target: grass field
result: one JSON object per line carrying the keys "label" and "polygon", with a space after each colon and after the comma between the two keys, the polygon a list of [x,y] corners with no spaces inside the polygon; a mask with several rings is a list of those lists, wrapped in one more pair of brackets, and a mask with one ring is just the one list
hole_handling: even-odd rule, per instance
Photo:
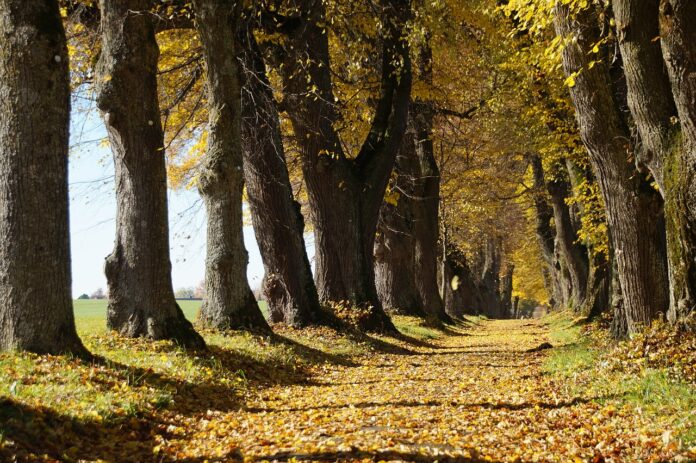
{"label": "grass field", "polygon": [[[105,321],[106,317],[107,300],[103,299],[99,300],[95,299],[79,300],[74,301],[74,310],[77,328],[80,334],[87,333],[94,334],[106,329]],[[183,311],[185,315],[190,321],[194,321],[199,310],[202,304],[202,300],[176,300]],[[266,303],[260,300],[259,304],[262,310],[266,315]]]}

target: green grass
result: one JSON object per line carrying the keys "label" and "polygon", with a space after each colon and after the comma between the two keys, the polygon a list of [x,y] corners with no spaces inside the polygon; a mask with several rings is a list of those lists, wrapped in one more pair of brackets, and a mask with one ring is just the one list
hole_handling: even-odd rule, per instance
{"label": "green grass", "polygon": [[555,348],[551,350],[543,368],[545,372],[563,379],[564,385],[574,394],[598,397],[597,401],[615,400],[620,404],[627,404],[653,416],[673,423],[679,431],[679,436],[688,447],[696,444],[696,389],[693,385],[676,379],[663,369],[641,367],[637,370],[616,368],[610,363],[621,359],[614,358],[612,345],[583,334],[582,325],[568,313],[557,313],[543,318],[549,329],[549,337]]}
{"label": "green grass", "polygon": [[[172,408],[183,411],[200,406],[214,407],[204,401],[219,401],[218,407],[236,407],[238,399],[251,384],[290,384],[306,380],[309,365],[328,363],[352,364],[354,356],[371,354],[375,348],[399,348],[399,342],[391,338],[367,336],[356,338],[322,327],[301,330],[278,327],[273,338],[256,336],[243,332],[222,333],[197,327],[206,340],[210,350],[202,355],[184,351],[171,342],[128,338],[107,334],[105,325],[106,301],[100,300],[75,300],[76,323],[81,337],[87,348],[101,360],[94,363],[86,363],[68,356],[38,356],[27,352],[0,353],[0,445],[2,441],[3,422],[15,415],[24,416],[24,407],[50,406],[53,413],[65,418],[117,422],[147,416],[162,408]],[[396,317],[396,324],[406,334],[417,339],[431,339],[443,333],[423,326],[420,321],[412,317]],[[200,306],[200,301],[179,301],[186,316],[193,321]]]}
{"label": "green grass", "polygon": [[[101,332],[106,330],[106,312],[108,300],[104,299],[99,300],[95,299],[78,299],[73,302],[74,311],[78,333],[81,335],[88,333],[92,334]],[[198,312],[202,304],[202,300],[176,300],[187,319],[193,322],[196,318]],[[259,305],[262,311],[265,315],[267,311],[267,304],[263,301],[259,301]]]}
{"label": "green grass", "polygon": [[422,340],[435,339],[442,336],[442,332],[436,328],[428,326],[420,319],[416,317],[402,316],[392,316],[393,323],[399,331],[404,334]]}

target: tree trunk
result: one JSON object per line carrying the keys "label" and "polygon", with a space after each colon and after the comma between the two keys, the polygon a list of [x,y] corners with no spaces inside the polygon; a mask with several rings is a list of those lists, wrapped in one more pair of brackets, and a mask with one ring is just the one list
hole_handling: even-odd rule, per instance
{"label": "tree trunk", "polygon": [[345,301],[358,307],[369,309],[369,315],[362,324],[362,329],[394,332],[395,328],[381,306],[375,285],[373,251],[380,207],[401,139],[405,131],[411,83],[408,47],[402,32],[409,14],[408,2],[401,0],[383,0],[382,78],[380,92],[370,132],[356,158],[347,159],[334,126],[338,119],[332,90],[328,38],[324,28],[325,12],[321,2],[306,0],[300,5],[303,12],[300,25],[290,32],[290,50],[281,69],[285,87],[286,105],[301,152],[304,176],[308,193],[315,233],[316,284],[321,301]]}
{"label": "tree trunk", "polygon": [[551,223],[554,213],[552,208],[547,201],[547,193],[545,177],[542,161],[539,155],[531,152],[527,157],[531,165],[534,185],[533,199],[536,223],[535,229],[545,267],[545,285],[550,297],[550,303],[552,307],[565,307],[567,303],[564,293],[561,280],[563,276],[560,267],[556,265],[555,230]]}
{"label": "tree trunk", "polygon": [[665,310],[669,303],[664,235],[664,224],[661,200],[644,176],[629,161],[627,154],[633,151],[630,141],[630,134],[617,109],[606,65],[603,61],[589,67],[592,57],[587,53],[598,40],[597,16],[592,8],[580,12],[577,17],[571,18],[567,7],[556,4],[556,33],[564,39],[571,34],[574,40],[562,50],[565,74],[571,76],[582,68],[582,73],[574,77],[574,86],[570,89],[583,142],[587,148],[605,203],[609,228],[615,251],[627,319],[628,333],[635,333],[652,320],[660,310]]}
{"label": "tree trunk", "polygon": [[491,318],[501,318],[500,285],[500,275],[501,259],[498,238],[489,237],[480,251],[480,256],[479,261],[480,265],[478,285],[481,298],[481,305],[480,309],[482,313]]}
{"label": "tree trunk", "polygon": [[587,252],[583,245],[578,244],[578,236],[571,219],[571,212],[566,200],[570,195],[570,189],[568,184],[563,178],[553,178],[547,182],[547,187],[551,200],[554,216],[557,248],[562,257],[569,275],[571,292],[567,306],[577,310],[583,305],[586,297],[588,276],[588,269]]}
{"label": "tree trunk", "polygon": [[439,184],[440,180],[439,172],[434,156],[431,136],[432,128],[432,109],[428,103],[415,102],[410,105],[410,129],[404,136],[395,167],[396,178],[392,189],[398,196],[397,205],[383,204],[376,249],[377,286],[382,302],[402,304],[402,311],[415,315],[427,314],[435,319],[446,322],[452,322],[445,309],[438,285]]}
{"label": "tree trunk", "polygon": [[375,274],[377,291],[383,307],[389,312],[424,317],[425,311],[417,286],[415,251],[415,230],[414,215],[418,206],[416,199],[415,180],[419,170],[415,151],[415,136],[411,130],[404,135],[395,165],[395,174],[392,178],[389,197],[382,205],[377,231],[374,256],[375,260]]}
{"label": "tree trunk", "polygon": [[[440,172],[435,158],[433,140],[434,111],[432,102],[416,99],[410,106],[410,117],[415,134],[415,152],[418,164],[417,174],[414,178],[415,183],[414,226],[415,281],[423,308],[426,312],[442,321],[451,323],[453,320],[447,315],[442,298],[439,293],[437,277],[440,189]],[[432,50],[426,33],[426,43],[421,46],[417,54],[417,64],[421,80],[432,87]]]}
{"label": "tree trunk", "polygon": [[612,315],[612,319],[610,327],[610,333],[615,340],[625,340],[628,336],[628,320],[623,298],[617,263],[614,252],[610,249],[610,262],[611,275],[610,280],[611,284],[610,297],[610,303]]}
{"label": "tree trunk", "polygon": [[513,302],[512,298],[514,265],[509,264],[502,276],[500,286],[500,308],[499,317],[505,319],[513,318]]}
{"label": "tree trunk", "polygon": [[439,214],[440,188],[440,174],[434,155],[432,141],[432,114],[422,114],[417,108],[414,115],[417,139],[416,152],[420,166],[418,176],[416,180],[416,202],[414,210],[414,241],[416,286],[419,294],[422,306],[427,313],[445,322],[452,322],[445,310],[444,304],[439,292],[437,277]]}
{"label": "tree trunk", "polygon": [[249,205],[256,238],[260,250],[265,272],[262,289],[273,322],[282,322],[298,327],[320,323],[323,317],[304,242],[304,222],[298,202],[294,201],[282,141],[279,115],[271,86],[266,73],[264,60],[251,28],[246,25],[239,33],[244,69],[244,86],[242,90],[242,131],[244,147],[244,174]]}
{"label": "tree trunk", "polygon": [[[665,207],[670,285],[670,318],[674,321],[685,316],[696,302],[696,211],[693,206],[696,201],[696,145],[683,136],[688,132],[689,120],[693,129],[696,118],[693,102],[696,97],[696,79],[687,77],[696,71],[696,53],[689,54],[696,36],[692,26],[696,13],[693,2],[665,1],[660,8],[660,0],[637,1],[633,0],[618,0],[613,3],[619,41],[628,89],[628,102],[643,144],[640,160],[649,167],[659,186],[665,202]],[[675,105],[681,98],[682,104]],[[653,39],[661,36],[659,42]],[[681,123],[676,119],[680,115]]]}
{"label": "tree trunk", "polygon": [[[608,259],[608,256],[603,252],[598,252],[593,248],[593,244],[589,243],[587,247],[589,270],[585,301],[583,305],[580,309],[581,313],[591,319],[607,311],[610,306],[611,273],[611,264]],[[596,184],[595,180],[588,168],[580,167],[571,160],[566,159],[566,167],[571,183],[573,190],[576,192],[581,182]],[[587,213],[587,209],[585,205],[581,203],[578,206],[580,215]]]}
{"label": "tree trunk", "polygon": [[3,38],[3,50],[0,54],[0,191],[0,350],[27,350],[39,353],[88,355],[76,332],[72,307],[68,205],[68,153],[70,98],[66,41],[58,6],[56,1],[18,0],[1,0],[0,5],[0,34]]}
{"label": "tree trunk", "polygon": [[460,318],[467,314],[472,315],[478,314],[481,305],[479,289],[474,279],[472,272],[467,263],[464,254],[458,250],[450,248],[447,252],[447,258],[445,263],[442,267],[445,275],[441,275],[444,292],[443,299],[447,314],[451,317]]}
{"label": "tree trunk", "polygon": [[114,157],[117,203],[115,250],[106,258],[105,271],[109,287],[109,302],[107,316],[108,327],[130,337],[144,336],[153,339],[172,339],[186,347],[204,347],[204,341],[194,330],[175,301],[172,287],[168,229],[167,186],[162,129],[159,112],[156,75],[159,52],[151,14],[145,11],[151,2],[144,0],[101,0],[102,49],[97,67],[97,105],[103,114]]}
{"label": "tree trunk", "polygon": [[696,3],[688,0],[663,0],[660,5],[659,18],[659,33],[664,59],[667,66],[672,92],[678,115],[680,133],[672,129],[671,147],[665,163],[666,218],[669,241],[668,253],[671,264],[672,302],[668,316],[671,321],[686,321],[691,315],[692,323],[696,304],[696,52],[694,44],[696,40]]}
{"label": "tree trunk", "polygon": [[243,186],[241,129],[242,125],[241,102],[241,72],[238,61],[239,49],[237,41],[237,32],[241,11],[241,2],[234,0],[196,0],[194,3],[197,29],[203,45],[203,52],[207,65],[207,92],[209,113],[208,134],[208,147],[198,182],[198,187],[207,209],[206,298],[200,313],[200,318],[205,324],[218,329],[248,329],[254,331],[271,332],[261,312],[247,281],[246,271],[248,256],[243,241],[242,194]]}

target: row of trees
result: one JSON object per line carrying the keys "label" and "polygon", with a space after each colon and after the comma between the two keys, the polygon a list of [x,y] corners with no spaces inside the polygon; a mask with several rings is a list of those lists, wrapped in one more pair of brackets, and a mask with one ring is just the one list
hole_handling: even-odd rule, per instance
{"label": "row of trees", "polygon": [[[468,312],[503,317],[521,315],[518,300],[542,300],[592,316],[611,309],[617,337],[636,332],[662,311],[681,323],[692,317],[695,285],[693,220],[694,196],[693,32],[694,6],[685,1],[611,2],[513,0],[502,6],[492,1],[322,0],[212,1],[93,1],[2,0],[3,34],[10,39],[0,59],[0,144],[2,148],[0,236],[1,348],[86,354],[76,334],[71,306],[67,214],[67,164],[70,93],[93,92],[107,130],[116,172],[116,246],[104,265],[109,287],[108,327],[125,335],[171,340],[195,349],[205,345],[175,302],[168,249],[167,186],[197,187],[207,210],[206,299],[200,314],[201,323],[214,328],[270,332],[246,280],[247,255],[242,238],[242,199],[246,195],[265,270],[262,292],[269,305],[270,321],[300,326],[334,323],[328,307],[342,307],[356,313],[360,329],[396,332],[387,312],[406,313],[445,323]],[[314,231],[316,268],[313,276],[304,245],[305,217]]]}
{"label": "row of trees", "polygon": [[[524,58],[521,69],[540,98],[532,112],[556,137],[527,155],[532,167],[536,229],[544,261],[545,285],[558,306],[572,306],[590,316],[612,308],[614,336],[621,337],[638,332],[660,314],[666,314],[670,321],[686,326],[693,325],[695,278],[693,221],[696,154],[693,141],[694,109],[694,52],[696,4],[677,0],[633,1],[628,0],[543,2],[532,0],[512,0],[501,8],[511,23],[517,52]],[[546,77],[561,74],[565,79],[563,87]]]}
{"label": "row of trees", "polygon": [[[205,346],[174,300],[168,246],[165,150],[157,81],[159,49],[155,33],[168,27],[195,27],[206,67],[207,150],[195,181],[207,208],[206,300],[199,315],[203,324],[221,329],[242,328],[263,332],[270,331],[245,278],[247,258],[242,239],[242,186],[245,172],[250,205],[266,268],[265,291],[271,305],[272,319],[297,325],[326,322],[319,300],[345,301],[368,312],[362,328],[395,331],[377,296],[372,263],[372,250],[381,201],[406,124],[411,84],[410,58],[404,25],[412,15],[407,1],[388,0],[374,5],[373,17],[379,27],[375,48],[381,50],[379,97],[371,126],[358,156],[351,159],[343,152],[335,126],[325,9],[322,2],[306,1],[291,6],[292,16],[281,16],[272,9],[253,11],[242,2],[204,1],[164,7],[177,9],[164,20],[158,6],[143,0],[103,0],[96,9],[90,2],[73,2],[65,8],[99,36],[100,50],[94,70],[94,87],[115,160],[117,206],[115,250],[106,258],[105,271],[109,287],[108,326],[124,335],[173,340],[189,348]],[[3,33],[11,40],[2,61],[4,114],[10,122],[3,125],[4,178],[3,261],[7,263],[3,281],[2,347],[37,351],[85,353],[75,331],[71,305],[67,213],[67,161],[70,88],[66,39],[57,1],[3,2]],[[293,197],[278,134],[280,124],[253,30],[267,28],[279,30],[288,44],[281,59],[282,78],[295,108],[291,122],[302,151],[303,167],[316,234],[317,286],[313,282],[302,238],[304,225]],[[242,95],[242,67],[246,68],[246,95]],[[246,131],[247,148],[241,140]]]}

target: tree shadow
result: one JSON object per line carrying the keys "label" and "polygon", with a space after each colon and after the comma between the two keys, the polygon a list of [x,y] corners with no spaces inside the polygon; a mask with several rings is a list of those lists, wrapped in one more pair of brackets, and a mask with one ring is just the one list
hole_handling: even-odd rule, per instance
{"label": "tree shadow", "polygon": [[448,406],[462,408],[479,408],[514,411],[527,409],[536,407],[547,410],[564,408],[587,403],[597,400],[605,400],[617,397],[614,395],[610,395],[600,397],[586,398],[576,397],[571,400],[563,401],[557,403],[547,402],[527,402],[519,403],[497,402],[484,402],[460,403],[455,401],[447,402],[432,400],[422,402],[405,400],[397,401],[387,401],[383,402],[375,401],[367,401],[354,403],[338,404],[328,404],[312,406],[277,408],[249,407],[245,408],[245,411],[253,413],[287,412],[285,413],[303,412],[314,410],[337,410],[349,408],[360,409],[379,407],[403,407],[410,408]]}
{"label": "tree shadow", "polygon": [[126,420],[105,423],[97,419],[80,419],[59,413],[48,407],[33,407],[4,397],[0,402],[0,431],[3,443],[0,447],[0,461],[30,462],[44,460],[43,456],[59,461],[81,461],[140,462],[150,461],[167,462],[178,461],[165,455],[155,455],[156,442],[154,438],[154,430],[157,424],[151,416],[139,417],[130,417]]}
{"label": "tree shadow", "polygon": [[184,458],[160,452],[157,447],[162,443],[155,438],[158,434],[168,438],[167,426],[178,423],[168,421],[158,414],[146,413],[105,420],[98,416],[94,418],[79,418],[58,412],[47,406],[33,406],[6,398],[0,397],[0,462],[18,462],[55,461],[98,461],[128,463],[154,462],[161,463],[185,462],[190,463],[219,462],[243,462],[242,455],[235,449],[222,456],[204,456]]}
{"label": "tree shadow", "polygon": [[391,383],[418,382],[436,382],[442,380],[439,378],[400,378],[398,379],[392,379],[370,380],[360,381],[338,382],[325,383],[325,382],[320,383],[321,385],[338,386],[357,386],[374,384]]}
{"label": "tree shadow", "polygon": [[303,359],[305,362],[314,364],[321,363],[327,363],[349,367],[355,367],[359,365],[346,356],[329,353],[323,351],[303,344],[299,342],[281,335],[274,333],[271,338],[271,343],[279,344],[289,348],[292,353],[299,358]]}
{"label": "tree shadow", "polygon": [[438,401],[431,401],[421,402],[404,400],[400,401],[376,402],[378,401],[341,404],[330,404],[311,406],[297,407],[275,408],[249,407],[245,408],[245,410],[252,413],[273,412],[302,412],[312,410],[325,410],[351,408],[360,409],[384,406],[397,407],[429,407],[438,406],[442,403]]}
{"label": "tree shadow", "polygon": [[[125,364],[102,357],[94,357],[93,364],[102,365],[106,368],[120,373],[127,378],[130,385],[137,386],[143,384],[171,395],[160,407],[183,414],[191,414],[205,410],[229,411],[240,407],[241,399],[239,389],[212,381],[200,381],[192,382],[178,379],[165,374],[159,373],[149,368],[144,368]],[[95,378],[90,380],[95,384],[100,384],[99,379]]]}
{"label": "tree shadow", "polygon": [[459,456],[431,455],[416,451],[378,450],[364,450],[357,448],[353,448],[349,450],[306,453],[280,452],[274,454],[258,456],[252,461],[356,461],[403,461],[423,463],[433,463],[437,462],[448,463],[468,463],[491,462],[496,463],[496,461],[489,459],[485,460],[481,459]]}

